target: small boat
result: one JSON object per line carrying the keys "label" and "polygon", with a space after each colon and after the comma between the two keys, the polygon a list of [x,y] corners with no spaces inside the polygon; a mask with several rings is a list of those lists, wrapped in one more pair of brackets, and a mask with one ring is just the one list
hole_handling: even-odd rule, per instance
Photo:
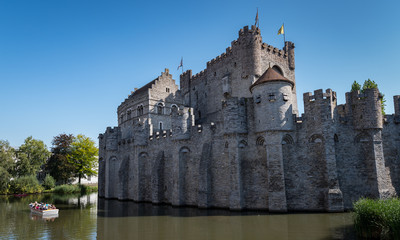
{"label": "small boat", "polygon": [[32,213],[44,216],[58,215],[59,209],[54,209],[42,210],[31,208],[31,211]]}
{"label": "small boat", "polygon": [[36,203],[33,203],[29,204],[31,211],[31,213],[39,215],[45,217],[45,216],[49,216],[58,215],[59,209],[55,208],[55,206],[50,204],[39,204],[35,202]]}
{"label": "small boat", "polygon": [[27,194],[13,194],[15,198],[16,197],[24,197],[29,195]]}

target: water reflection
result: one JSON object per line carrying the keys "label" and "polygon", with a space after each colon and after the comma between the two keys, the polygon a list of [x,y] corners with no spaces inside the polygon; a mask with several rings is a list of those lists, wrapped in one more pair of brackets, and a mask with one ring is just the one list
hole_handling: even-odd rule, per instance
{"label": "water reflection", "polygon": [[31,213],[30,215],[30,219],[32,220],[41,221],[39,220],[44,221],[50,221],[54,222],[55,219],[59,217],[59,215],[58,214],[49,216],[44,216]]}
{"label": "water reflection", "polygon": [[[93,239],[96,235],[96,211],[97,194],[84,196],[76,195],[63,196],[54,194],[41,194],[39,195],[30,195],[22,198],[18,198],[13,196],[0,196],[0,239]],[[58,218],[48,219],[43,218],[37,215],[31,214],[28,204],[35,201],[42,202],[54,203],[60,211]]]}
{"label": "water reflection", "polygon": [[328,214],[277,214],[271,215],[265,212],[233,212],[226,210],[205,210],[194,208],[175,208],[170,206],[141,203],[136,203],[128,201],[109,200],[99,199],[98,204],[97,235],[98,239],[214,239],[305,239],[356,239],[352,225],[352,219],[350,213]]}
{"label": "water reflection", "polygon": [[[40,195],[32,195],[22,198],[0,196],[0,239],[116,239],[183,239],[187,240],[206,239],[275,239],[355,239],[351,216],[349,213],[339,214],[280,214],[270,215],[265,212],[233,212],[226,210],[203,210],[195,208],[176,208],[164,205],[140,204],[129,201],[125,201],[97,199],[97,194],[81,196],[77,195],[62,196],[54,194],[44,194]],[[46,219],[31,215],[28,204],[33,201],[54,203],[60,211],[58,218]]]}

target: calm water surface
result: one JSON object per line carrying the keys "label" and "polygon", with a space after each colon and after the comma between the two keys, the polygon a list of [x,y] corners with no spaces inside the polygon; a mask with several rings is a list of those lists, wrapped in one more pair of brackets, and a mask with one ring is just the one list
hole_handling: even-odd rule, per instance
{"label": "calm water surface", "polygon": [[[201,210],[194,208],[175,208],[168,206],[157,206],[149,204],[139,204],[127,201],[97,199],[97,194],[81,196],[61,196],[53,194],[42,194],[21,198],[0,196],[0,239],[138,239],[142,240],[151,239],[216,239],[220,240],[241,239],[271,239],[275,240],[286,239],[356,239],[352,225],[351,213],[331,214],[279,214],[269,215],[263,212],[232,212],[224,210]],[[27,204],[33,201],[41,201],[54,203],[60,210],[59,217],[52,219],[44,219],[31,214]]]}

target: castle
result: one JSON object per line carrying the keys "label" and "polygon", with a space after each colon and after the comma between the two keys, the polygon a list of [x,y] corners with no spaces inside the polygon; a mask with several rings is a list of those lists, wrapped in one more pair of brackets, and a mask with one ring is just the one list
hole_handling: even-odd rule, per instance
{"label": "castle", "polygon": [[189,70],[180,75],[180,90],[167,69],[158,77],[133,93],[118,106],[118,127],[108,128],[105,133],[99,135],[99,197],[171,204],[175,206],[196,206],[201,208],[264,209],[273,212],[300,211],[318,211],[339,212],[351,209],[353,202],[361,197],[386,198],[400,193],[400,96],[394,96],[395,114],[383,116],[381,108],[381,95],[377,89],[346,93],[346,104],[337,105],[336,93],[330,89],[303,94],[305,113],[300,116],[297,108],[294,43],[287,41],[281,50],[263,42],[259,28],[247,26],[240,30],[238,39],[233,41],[223,54],[208,62],[206,69],[195,75]]}

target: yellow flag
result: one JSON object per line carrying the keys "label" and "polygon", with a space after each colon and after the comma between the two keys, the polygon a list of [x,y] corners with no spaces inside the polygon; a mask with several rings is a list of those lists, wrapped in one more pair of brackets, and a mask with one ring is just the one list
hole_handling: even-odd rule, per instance
{"label": "yellow flag", "polygon": [[284,25],[282,25],[280,29],[278,31],[278,35],[283,34],[284,34]]}

